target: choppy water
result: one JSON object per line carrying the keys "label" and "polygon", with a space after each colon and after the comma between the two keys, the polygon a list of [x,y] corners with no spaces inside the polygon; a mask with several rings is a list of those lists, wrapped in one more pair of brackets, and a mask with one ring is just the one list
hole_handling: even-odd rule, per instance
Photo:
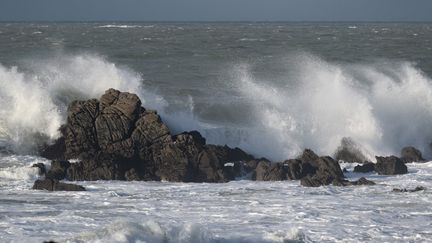
{"label": "choppy water", "polygon": [[404,145],[415,145],[431,159],[432,121],[432,24],[316,23],[0,23],[0,150],[10,154],[0,156],[0,241],[36,241],[50,238],[75,241],[108,241],[161,240],[191,242],[236,242],[240,241],[275,242],[292,239],[303,241],[428,241],[431,237],[431,197],[429,191],[406,194],[391,193],[393,187],[431,186],[432,169],[428,163],[410,165],[410,174],[396,177],[368,176],[379,182],[379,186],[338,188],[332,186],[313,189],[300,187],[297,182],[259,183],[240,181],[223,184],[187,184],[124,182],[83,182],[90,191],[75,193],[48,193],[29,190],[37,174],[28,166],[42,159],[33,154],[42,143],[58,136],[57,128],[64,122],[67,104],[73,99],[98,97],[109,87],[138,93],[146,107],[157,109],[174,133],[186,130],[199,130],[212,143],[237,146],[255,155],[277,160],[292,158],[305,148],[311,148],[320,154],[333,154],[344,137],[349,137],[366,156],[397,154]]}

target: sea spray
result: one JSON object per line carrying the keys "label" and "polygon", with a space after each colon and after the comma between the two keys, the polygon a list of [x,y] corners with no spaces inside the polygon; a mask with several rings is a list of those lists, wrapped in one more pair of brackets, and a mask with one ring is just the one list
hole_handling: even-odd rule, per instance
{"label": "sea spray", "polygon": [[339,149],[343,139],[347,140],[370,161],[376,155],[397,154],[403,146],[412,145],[424,151],[427,158],[430,154],[429,147],[432,135],[429,123],[432,119],[432,91],[431,80],[412,63],[404,62],[380,61],[371,64],[333,63],[313,55],[303,53],[290,55],[279,63],[287,72],[275,74],[274,80],[267,80],[255,75],[256,64],[240,63],[225,71],[227,78],[223,88],[231,90],[232,97],[223,99],[209,98],[209,111],[217,112],[216,117],[232,119],[232,122],[204,119],[196,109],[195,98],[190,94],[180,108],[173,110],[169,99],[165,99],[161,92],[154,91],[159,87],[148,85],[142,75],[126,67],[117,65],[100,56],[92,54],[69,55],[63,54],[44,59],[26,61],[24,68],[0,66],[0,100],[2,104],[0,111],[0,140],[1,146],[23,154],[34,152],[39,146],[57,137],[59,126],[65,122],[67,106],[74,99],[98,98],[109,87],[138,94],[146,108],[157,110],[174,134],[187,130],[198,130],[204,135],[209,143],[237,146],[259,157],[263,156],[273,160],[282,160],[296,156],[305,148],[310,148],[321,154],[333,155]]}
{"label": "sea spray", "polygon": [[18,67],[5,67],[0,64],[0,100],[2,105],[0,111],[0,134],[3,147],[7,146],[19,153],[32,153],[39,145],[59,136],[58,129],[61,124],[65,122],[67,107],[72,100],[79,99],[86,99],[100,96],[107,89],[111,87],[140,94],[142,81],[140,75],[129,70],[120,68],[102,57],[93,55],[67,55],[63,54],[44,60],[35,60],[26,64],[24,73]]}

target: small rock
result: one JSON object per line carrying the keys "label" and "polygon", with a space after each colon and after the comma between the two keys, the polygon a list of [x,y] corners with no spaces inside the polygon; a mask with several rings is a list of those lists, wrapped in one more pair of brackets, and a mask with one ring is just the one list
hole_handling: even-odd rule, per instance
{"label": "small rock", "polygon": [[46,168],[44,164],[42,163],[35,163],[37,164],[33,164],[32,167],[37,167],[39,169],[39,173],[38,173],[41,177],[41,175],[45,175],[46,173]]}
{"label": "small rock", "polygon": [[375,164],[370,162],[367,162],[362,165],[358,165],[354,167],[354,172],[363,173],[367,173],[371,172],[375,170]]}
{"label": "small rock", "polygon": [[71,184],[60,182],[58,180],[54,179],[45,179],[43,180],[36,180],[32,188],[33,189],[39,190],[58,191],[85,191],[85,188],[79,185]]}
{"label": "small rock", "polygon": [[408,172],[407,167],[403,162],[402,160],[395,156],[383,157],[376,156],[377,163],[375,165],[375,170],[381,175],[390,175],[405,174]]}
{"label": "small rock", "polygon": [[372,181],[365,179],[367,178],[361,177],[359,180],[355,181],[341,180],[337,179],[333,180],[332,184],[335,186],[349,186],[356,185],[354,186],[361,185],[375,185],[376,183]]}
{"label": "small rock", "polygon": [[401,151],[401,159],[404,163],[419,162],[423,162],[425,161],[422,156],[422,153],[417,149],[411,146],[407,146],[409,147],[404,147]]}
{"label": "small rock", "polygon": [[412,189],[401,189],[395,188],[391,191],[396,192],[414,192],[426,190],[426,188],[421,186],[417,186],[416,188]]}
{"label": "small rock", "polygon": [[65,179],[67,170],[70,166],[71,164],[67,161],[59,160],[55,160],[51,162],[51,169],[46,173],[46,177],[50,179],[62,180]]}
{"label": "small rock", "polygon": [[253,178],[258,181],[279,181],[286,180],[286,173],[285,169],[283,165],[279,163],[272,163],[265,161],[260,161],[257,166]]}

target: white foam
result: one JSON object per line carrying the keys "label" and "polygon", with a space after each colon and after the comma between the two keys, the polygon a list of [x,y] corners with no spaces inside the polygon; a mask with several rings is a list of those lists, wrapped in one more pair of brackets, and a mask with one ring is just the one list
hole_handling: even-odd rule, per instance
{"label": "white foam", "polygon": [[87,54],[79,55],[72,55],[60,54],[47,59],[27,60],[25,64],[25,73],[16,67],[5,67],[0,64],[0,101],[2,105],[0,112],[0,146],[8,146],[16,152],[29,153],[44,141],[58,137],[59,126],[65,122],[67,105],[73,100],[81,99],[98,98],[107,88],[114,88],[130,92],[136,93],[142,97],[145,93],[147,98],[142,98],[144,104],[150,97],[149,103],[156,103],[161,101],[156,95],[149,94],[141,89],[142,79],[140,75],[126,68],[119,67],[100,56]]}
{"label": "white foam", "polygon": [[[139,28],[143,26],[138,25],[119,25],[109,24],[111,25],[106,25],[98,26],[98,28]],[[147,27],[150,28],[152,27]]]}
{"label": "white foam", "polygon": [[412,145],[422,150],[427,156],[431,156],[429,144],[432,140],[432,130],[428,128],[432,119],[432,81],[411,63],[405,62],[396,62],[346,65],[328,62],[310,54],[299,54],[289,58],[286,77],[279,77],[280,84],[258,79],[252,75],[253,66],[243,64],[235,67],[232,79],[238,91],[254,107],[252,125],[235,128],[225,127],[222,132],[213,133],[203,128],[203,133],[207,135],[208,141],[219,143],[225,143],[243,148],[259,156],[265,156],[271,159],[282,160],[296,156],[305,148],[310,148],[320,154],[333,155],[344,138],[349,138],[371,161],[375,155],[399,154],[400,149],[405,146]]}

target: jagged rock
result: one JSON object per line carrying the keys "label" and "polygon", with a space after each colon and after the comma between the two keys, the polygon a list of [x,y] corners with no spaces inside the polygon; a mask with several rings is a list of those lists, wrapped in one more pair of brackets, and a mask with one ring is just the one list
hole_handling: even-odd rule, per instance
{"label": "jagged rock", "polygon": [[52,179],[61,180],[65,179],[67,170],[70,166],[70,163],[67,161],[59,160],[55,160],[51,162],[51,166],[50,170],[46,173],[46,178]]}
{"label": "jagged rock", "polygon": [[315,161],[320,157],[316,154],[310,149],[305,149],[302,154],[298,159],[299,159],[305,163],[309,163],[313,165],[315,165]]}
{"label": "jagged rock", "polygon": [[319,157],[314,153],[310,150],[306,150],[301,157],[303,163],[307,163],[311,165],[315,171],[311,169],[307,176],[301,178],[301,185],[309,187],[314,187],[331,184],[335,180],[343,180],[344,176],[341,168],[338,162],[328,156]]}
{"label": "jagged rock", "polygon": [[354,167],[354,172],[363,173],[367,173],[371,172],[375,170],[375,164],[370,162],[367,162],[362,165],[358,165]]}
{"label": "jagged rock", "polygon": [[[61,138],[56,139],[53,144],[45,146],[41,152],[40,155],[45,158],[52,160],[65,160],[64,156],[65,156],[66,149],[65,142],[65,138],[63,137],[59,137]],[[66,129],[62,126],[59,130]],[[64,132],[63,130],[62,135]]]}
{"label": "jagged rock", "polygon": [[423,162],[425,161],[423,157],[422,158],[422,153],[417,149],[411,146],[407,146],[409,147],[404,147],[401,151],[401,159],[404,163],[419,162]]}
{"label": "jagged rock", "polygon": [[314,175],[316,171],[316,167],[313,167],[310,163],[297,159],[290,159],[292,160],[287,160],[283,163],[287,168],[287,178],[291,180],[298,180],[308,175]]}
{"label": "jagged rock", "polygon": [[377,163],[375,165],[375,171],[376,171],[381,175],[389,175],[406,174],[407,172],[407,167],[403,162],[402,160],[395,156],[383,157],[376,156]]}
{"label": "jagged rock", "polygon": [[362,163],[368,159],[363,155],[363,154],[356,143],[352,140],[349,138],[344,138],[341,140],[341,144],[338,148],[334,156],[337,161],[341,160],[347,162],[355,162]]}
{"label": "jagged rock", "polygon": [[407,188],[403,189],[395,188],[391,191],[396,192],[414,192],[426,190],[426,188],[421,186],[417,186],[416,188],[412,189],[405,189]]}
{"label": "jagged rock", "polygon": [[258,181],[279,181],[286,180],[287,178],[286,173],[287,175],[287,171],[284,165],[280,163],[273,163],[266,161],[260,161],[257,166],[256,169],[255,173],[253,176],[254,179]]}
{"label": "jagged rock", "polygon": [[141,177],[137,171],[133,168],[125,172],[125,179],[128,181],[137,181],[141,180]]}
{"label": "jagged rock", "polygon": [[[229,181],[242,174],[244,168],[251,170],[243,162],[253,160],[252,156],[237,148],[232,149],[226,146],[207,145],[205,139],[196,131],[186,132],[172,136],[168,128],[162,121],[157,112],[142,108],[140,99],[135,94],[109,89],[99,100],[75,101],[69,105],[67,123],[61,129],[62,137],[50,147],[46,148],[44,153],[47,157],[73,159],[78,158],[79,162],[70,164],[67,168],[58,169],[54,166],[50,173],[50,178],[76,180],[159,180],[193,182],[218,182]],[[58,153],[54,153],[56,148],[61,148]],[[234,166],[224,166],[228,163]]]}
{"label": "jagged rock", "polygon": [[85,188],[81,186],[73,184],[63,183],[55,179],[46,179],[42,180],[36,180],[32,188],[33,189],[39,190],[58,191],[85,191]]}
{"label": "jagged rock", "polygon": [[46,168],[44,164],[42,163],[35,163],[37,164],[33,164],[32,167],[34,167],[38,168],[39,172],[37,173],[40,175],[45,175],[46,173]]}

